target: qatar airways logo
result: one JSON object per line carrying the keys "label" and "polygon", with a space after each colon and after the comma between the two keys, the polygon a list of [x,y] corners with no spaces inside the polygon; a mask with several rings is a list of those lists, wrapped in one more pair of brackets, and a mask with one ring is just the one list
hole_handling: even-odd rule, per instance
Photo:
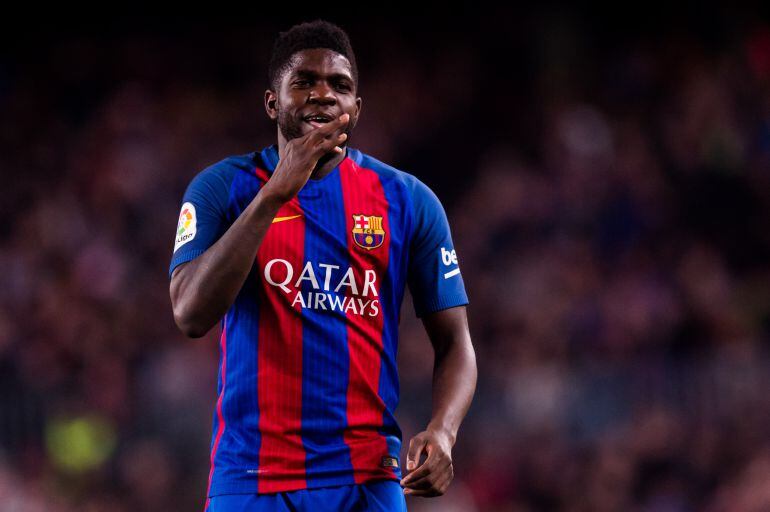
{"label": "qatar airways logo", "polygon": [[[294,294],[292,307],[298,304],[303,308],[351,313],[359,315],[378,316],[380,311],[375,271],[370,269],[364,271],[363,282],[357,279],[352,267],[347,267],[346,271],[337,265],[319,263],[315,266],[309,260],[295,279],[295,270],[291,263],[283,259],[272,259],[265,265],[264,276],[267,283],[282,290],[286,294]],[[308,281],[313,291],[302,294],[302,281]]]}

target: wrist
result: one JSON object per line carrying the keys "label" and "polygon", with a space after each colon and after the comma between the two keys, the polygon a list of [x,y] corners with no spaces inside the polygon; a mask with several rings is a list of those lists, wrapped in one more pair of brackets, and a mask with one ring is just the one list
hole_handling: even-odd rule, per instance
{"label": "wrist", "polygon": [[260,189],[257,195],[260,201],[261,206],[274,215],[277,214],[278,211],[288,200],[273,191],[268,182]]}
{"label": "wrist", "polygon": [[456,439],[456,430],[438,421],[431,421],[428,425],[426,429],[427,430],[441,436],[445,437],[449,441],[451,446],[454,446]]}

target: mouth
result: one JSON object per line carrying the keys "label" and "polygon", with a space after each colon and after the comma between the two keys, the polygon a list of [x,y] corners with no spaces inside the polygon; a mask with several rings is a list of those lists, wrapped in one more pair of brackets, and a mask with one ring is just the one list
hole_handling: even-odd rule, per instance
{"label": "mouth", "polygon": [[331,115],[323,113],[318,113],[314,114],[311,114],[304,117],[303,120],[315,128],[317,128],[332,121],[333,117]]}

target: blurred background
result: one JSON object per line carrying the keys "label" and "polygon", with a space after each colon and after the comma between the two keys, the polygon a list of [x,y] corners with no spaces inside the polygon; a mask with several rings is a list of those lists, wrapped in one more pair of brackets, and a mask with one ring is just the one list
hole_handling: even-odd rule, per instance
{"label": "blurred background", "polygon": [[[182,192],[197,172],[228,155],[246,153],[275,142],[275,129],[263,110],[267,63],[275,36],[295,23],[323,16],[349,32],[360,66],[363,112],[350,145],[419,177],[436,191],[447,209],[470,301],[469,315],[479,366],[479,388],[453,453],[456,478],[444,498],[407,500],[413,511],[770,511],[770,26],[766,10],[720,6],[623,6],[611,11],[555,5],[535,8],[462,9],[448,13],[396,11],[374,17],[325,11],[296,16],[247,11],[146,17],[132,12],[92,22],[69,11],[0,21],[0,170],[3,182],[0,234],[0,511],[202,511],[206,486],[218,354],[217,331],[197,341],[184,338],[172,322],[167,275]],[[407,297],[402,315],[400,344],[401,402],[398,416],[406,441],[429,420],[432,350]]]}

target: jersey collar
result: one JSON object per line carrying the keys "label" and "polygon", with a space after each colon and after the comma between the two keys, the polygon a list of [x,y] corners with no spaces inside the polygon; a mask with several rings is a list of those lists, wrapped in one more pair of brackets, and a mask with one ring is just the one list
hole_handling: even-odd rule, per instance
{"label": "jersey collar", "polygon": [[[279,160],[279,156],[277,144],[273,144],[266,147],[261,151],[262,160],[267,168],[265,170],[271,173],[275,170]],[[355,148],[347,147],[347,151],[346,158],[353,160],[356,164],[361,165],[361,152]]]}

